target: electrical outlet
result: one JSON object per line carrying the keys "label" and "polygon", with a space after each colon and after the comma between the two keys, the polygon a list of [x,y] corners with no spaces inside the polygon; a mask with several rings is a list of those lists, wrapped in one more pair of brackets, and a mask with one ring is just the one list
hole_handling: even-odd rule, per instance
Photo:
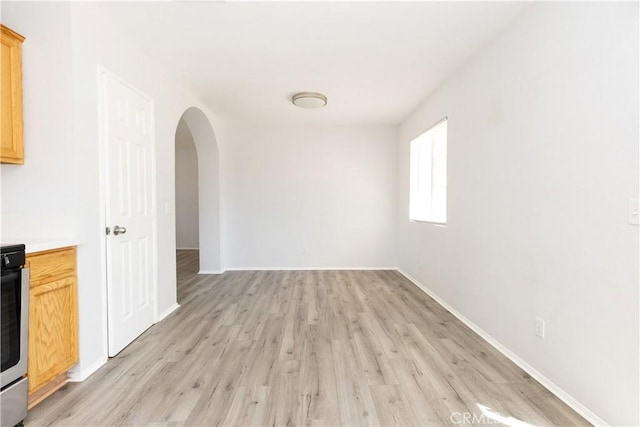
{"label": "electrical outlet", "polygon": [[544,320],[540,318],[536,318],[535,321],[535,333],[539,338],[544,339],[545,337],[545,322]]}
{"label": "electrical outlet", "polygon": [[307,248],[306,247],[302,247],[301,250],[301,254],[305,255],[309,252],[307,252]]}
{"label": "electrical outlet", "polygon": [[628,214],[628,223],[632,225],[640,225],[640,199],[629,199]]}

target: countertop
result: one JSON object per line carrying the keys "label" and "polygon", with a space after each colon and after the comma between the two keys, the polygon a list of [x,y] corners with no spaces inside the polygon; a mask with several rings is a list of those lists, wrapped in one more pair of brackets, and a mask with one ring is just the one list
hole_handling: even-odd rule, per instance
{"label": "countertop", "polygon": [[20,244],[21,243],[26,245],[26,254],[49,250],[72,246],[76,246],[82,242],[77,238],[61,237],[63,238],[49,238],[27,239],[10,239],[12,243]]}

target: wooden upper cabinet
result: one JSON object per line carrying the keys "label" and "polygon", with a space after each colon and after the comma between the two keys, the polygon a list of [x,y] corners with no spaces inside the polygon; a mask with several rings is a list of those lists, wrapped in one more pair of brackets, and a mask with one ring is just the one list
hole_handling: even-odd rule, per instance
{"label": "wooden upper cabinet", "polygon": [[0,92],[1,100],[1,140],[0,163],[24,164],[23,119],[22,94],[22,68],[21,47],[25,37],[0,24],[1,42],[1,53],[0,57],[1,69],[1,88]]}

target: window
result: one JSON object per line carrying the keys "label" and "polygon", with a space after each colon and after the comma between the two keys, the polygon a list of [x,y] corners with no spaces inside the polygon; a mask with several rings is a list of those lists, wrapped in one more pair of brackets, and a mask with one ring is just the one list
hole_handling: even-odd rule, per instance
{"label": "window", "polygon": [[447,119],[445,118],[425,132],[417,137],[411,142],[410,153],[410,203],[409,216],[411,221],[422,221],[446,224],[447,161]]}

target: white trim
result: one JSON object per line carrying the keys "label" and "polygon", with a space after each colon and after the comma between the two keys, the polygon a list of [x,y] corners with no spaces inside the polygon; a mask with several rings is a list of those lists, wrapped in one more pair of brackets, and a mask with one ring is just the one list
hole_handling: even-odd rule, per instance
{"label": "white trim", "polygon": [[104,358],[105,359],[100,359],[95,362],[86,368],[81,370],[74,370],[70,371],[68,378],[68,382],[82,382],[86,380],[90,376],[107,363],[108,359]]}
{"label": "white trim", "polygon": [[175,303],[166,310],[156,317],[156,319],[155,323],[157,323],[163,320],[173,312],[181,306],[177,303]]}
{"label": "white trim", "polygon": [[431,290],[407,273],[398,267],[396,270],[458,319],[515,364],[526,372],[543,386],[592,424],[596,426],[610,426],[606,422],[546,377],[499,342],[452,307]]}
{"label": "white trim", "polygon": [[181,250],[196,251],[200,249],[197,247],[176,247],[176,250]]}
{"label": "white trim", "polygon": [[[106,228],[107,222],[107,183],[108,179],[107,162],[107,142],[105,129],[106,125],[106,109],[105,105],[106,101],[106,77],[107,69],[98,64],[97,69],[97,80],[98,122],[99,158],[99,192],[100,214],[100,224]],[[101,303],[102,315],[103,349],[103,355],[107,356],[109,349],[108,318],[108,301],[109,297],[108,280],[108,268],[107,259],[108,255],[106,233],[101,231],[100,236],[100,254],[101,272],[102,305]]]}
{"label": "white trim", "polygon": [[197,273],[200,275],[217,275],[222,274],[226,271],[224,270],[201,270]]}
{"label": "white trim", "polygon": [[[153,280],[152,293],[154,318],[158,319],[159,279],[158,275],[159,269],[159,263],[158,259],[159,255],[158,236],[159,236],[158,225],[158,195],[157,176],[158,172],[157,163],[157,157],[156,118],[156,106],[155,99],[141,92],[138,92],[150,102],[151,115],[150,119],[151,155],[151,192],[152,190],[151,199],[152,233],[152,262]],[[138,91],[135,87],[133,90]]]}
{"label": "white trim", "polygon": [[398,271],[397,267],[390,267],[392,266],[384,267],[341,267],[321,266],[316,267],[231,267],[226,269],[225,271],[312,271],[316,270],[321,271],[332,270],[363,271]]}

